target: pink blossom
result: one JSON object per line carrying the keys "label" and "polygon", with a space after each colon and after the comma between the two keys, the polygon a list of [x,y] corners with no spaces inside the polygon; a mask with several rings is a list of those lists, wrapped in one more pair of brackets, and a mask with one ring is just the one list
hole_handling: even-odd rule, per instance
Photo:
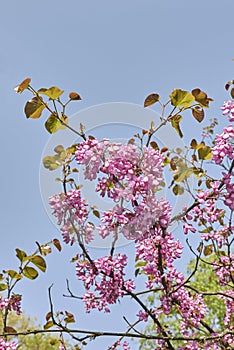
{"label": "pink blossom", "polygon": [[223,115],[227,116],[229,117],[229,121],[232,122],[234,121],[234,105],[232,101],[230,100],[226,101],[228,102],[224,102],[223,106],[221,108],[222,112],[223,110]]}
{"label": "pink blossom", "polygon": [[93,234],[94,226],[90,223],[85,224],[88,214],[87,207],[88,205],[85,200],[81,198],[80,190],[70,190],[65,194],[63,193],[50,197],[49,203],[53,211],[53,215],[58,219],[57,223],[61,226],[62,235],[65,243],[70,243],[72,246],[77,239],[77,232],[83,236],[88,244],[94,237],[94,232]]}
{"label": "pink blossom", "polygon": [[111,256],[107,256],[94,260],[92,265],[89,261],[82,261],[77,263],[76,270],[78,279],[83,281],[86,291],[85,295],[83,296],[83,300],[85,303],[87,312],[94,308],[100,311],[104,309],[105,313],[110,311],[108,306],[111,304],[115,304],[119,298],[123,297],[126,293],[126,291],[132,291],[135,287],[133,281],[131,280],[124,281],[124,269],[127,263],[127,259],[126,255],[117,254],[115,258]]}
{"label": "pink blossom", "polygon": [[3,340],[5,339],[0,338],[0,350],[16,350],[18,346],[19,345],[15,342],[14,341],[10,342]]}
{"label": "pink blossom", "polygon": [[234,140],[234,130],[232,126],[230,125],[229,127],[225,128],[224,129],[222,134],[220,135],[216,135],[215,144],[215,146],[211,149],[212,151],[212,158],[215,162],[216,164],[220,164],[226,156],[230,159],[232,160],[234,157],[233,138]]}
{"label": "pink blossom", "polygon": [[188,234],[189,230],[190,231],[194,233],[196,232],[196,230],[193,226],[192,224],[189,224],[185,221],[184,220],[183,229],[185,234]]}

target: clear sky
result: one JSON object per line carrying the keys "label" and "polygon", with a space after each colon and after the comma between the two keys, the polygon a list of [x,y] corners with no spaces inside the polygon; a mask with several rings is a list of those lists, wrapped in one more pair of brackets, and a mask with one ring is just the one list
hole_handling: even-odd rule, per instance
{"label": "clear sky", "polygon": [[[43,120],[26,120],[22,111],[28,95],[17,96],[12,89],[15,85],[28,76],[32,78],[32,84],[37,88],[56,85],[67,92],[76,90],[84,99],[70,108],[70,114],[77,112],[77,108],[83,109],[98,104],[110,102],[127,102],[141,105],[148,94],[152,92],[158,92],[165,100],[173,88],[191,89],[199,87],[207,92],[215,101],[212,108],[207,112],[208,116],[220,117],[219,107],[228,96],[223,87],[227,80],[233,79],[234,57],[233,20],[234,4],[233,0],[214,1],[208,0],[187,1],[127,0],[114,1],[108,0],[91,1],[69,0],[65,2],[56,0],[34,2],[27,0],[9,0],[1,3],[0,20],[0,91],[1,113],[1,170],[0,174],[1,194],[1,236],[0,253],[1,269],[16,267],[14,249],[18,247],[29,252],[33,250],[35,241],[44,242],[60,234],[49,220],[41,200],[39,184],[39,169],[41,156],[49,135],[43,128]],[[66,305],[61,296],[65,289],[65,277],[72,278],[74,271],[68,262],[75,251],[65,247],[65,255],[55,253],[48,258],[48,275],[40,277],[37,281],[27,281],[18,289],[25,292],[23,308],[32,315],[37,315],[41,320],[48,309],[47,288],[54,281],[55,302]],[[70,309],[79,309],[78,314],[83,316],[79,326],[97,328],[100,324],[107,329],[110,317],[98,315],[96,326],[93,317],[86,319],[82,311],[82,305],[78,305],[72,300]],[[195,124],[185,123],[188,132],[192,134]],[[105,340],[99,348],[105,348],[104,344],[110,344],[110,340]],[[88,350],[97,349],[94,344],[89,344]],[[77,288],[75,283],[73,278],[73,287]]]}

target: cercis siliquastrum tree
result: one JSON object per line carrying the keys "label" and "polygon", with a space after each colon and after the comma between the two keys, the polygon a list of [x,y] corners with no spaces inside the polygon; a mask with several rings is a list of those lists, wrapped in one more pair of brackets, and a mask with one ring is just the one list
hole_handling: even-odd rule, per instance
{"label": "cercis siliquastrum tree", "polygon": [[[77,144],[65,148],[61,145],[55,147],[53,155],[46,156],[43,160],[44,166],[50,171],[61,168],[61,193],[54,194],[50,199],[50,206],[60,228],[64,243],[78,246],[75,258],[77,280],[84,285],[84,294],[80,296],[74,295],[67,283],[69,297],[82,300],[87,312],[97,309],[101,312],[111,313],[111,306],[124,298],[129,298],[137,309],[134,323],[125,318],[126,330],[122,332],[105,332],[101,330],[83,330],[80,321],[72,327],[77,318],[74,312],[62,311],[55,313],[50,288],[49,293],[50,308],[43,331],[69,334],[78,346],[87,345],[87,340],[99,337],[116,337],[110,349],[131,349],[127,339],[150,341],[154,349],[228,349],[233,347],[234,339],[234,277],[233,232],[234,186],[232,182],[234,159],[233,145],[234,133],[232,124],[234,119],[234,104],[231,99],[223,104],[222,112],[228,124],[219,135],[214,136],[215,120],[203,128],[200,141],[192,138],[184,149],[170,150],[167,146],[160,149],[154,138],[158,130],[169,123],[182,139],[183,135],[180,125],[184,113],[188,113],[200,123],[205,117],[204,111],[212,100],[205,92],[197,88],[190,92],[179,89],[173,90],[165,104],[161,100],[159,94],[153,93],[145,99],[144,106],[148,107],[156,103],[160,108],[160,122],[157,126],[154,121],[125,144],[115,143],[106,138],[99,140],[93,135],[87,135],[81,121],[79,131],[70,126],[66,112],[69,102],[82,100],[79,94],[71,92],[66,103],[62,99],[64,91],[56,87],[33,89],[29,77],[14,89],[19,93],[27,90],[34,95],[25,105],[26,118],[38,119],[48,111],[45,127],[50,134],[62,128],[68,128],[80,138]],[[45,248],[54,245],[61,251],[60,242],[55,238],[50,244],[38,245],[38,252],[31,257],[21,250],[17,251],[21,266],[18,272],[5,271],[2,276],[4,289],[8,292],[8,298],[13,298],[12,279],[14,288],[21,277],[33,278],[36,270],[31,264],[42,270],[44,263]],[[195,258],[194,268],[186,276],[176,268],[176,262],[182,258],[183,245],[171,232],[171,225],[176,221],[181,224],[179,229],[182,235],[199,235],[201,242],[196,248],[187,240],[188,246]],[[96,183],[96,192],[102,197],[111,200],[114,206],[103,212],[83,197],[80,183],[75,180],[75,173],[83,171],[85,178]],[[170,189],[175,196],[180,196],[185,191],[191,194],[192,204],[186,207],[176,216],[172,216],[172,208],[167,199],[159,197],[160,191],[165,184],[164,173],[169,170],[171,177]],[[208,264],[217,278],[217,290],[201,289],[193,283],[194,276],[198,274],[200,264]],[[128,261],[127,255],[115,250],[121,235],[135,243],[135,276],[126,276],[125,272]],[[209,301],[214,295],[222,300],[225,310],[224,327],[220,328],[206,317],[209,312]],[[89,245],[97,233],[103,238],[112,237],[112,242],[105,256],[93,257]],[[5,343],[12,330],[7,328],[7,313],[13,309],[8,304],[1,306],[6,321],[1,341]],[[144,288],[137,290],[135,280],[140,277],[145,279]],[[211,163],[217,167],[217,177],[210,176],[209,169]],[[178,327],[175,331],[169,326],[172,317],[176,318]],[[152,326],[144,331],[141,325],[150,321]],[[188,179],[194,177],[195,185],[191,188]],[[146,303],[146,296],[152,296],[153,303]],[[66,348],[61,339],[60,349]],[[226,86],[228,90],[233,82],[229,82]],[[12,350],[18,346],[12,343]]]}

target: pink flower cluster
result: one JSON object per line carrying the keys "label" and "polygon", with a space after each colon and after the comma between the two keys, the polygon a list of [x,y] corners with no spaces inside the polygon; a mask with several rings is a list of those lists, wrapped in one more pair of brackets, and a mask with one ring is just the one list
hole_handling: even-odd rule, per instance
{"label": "pink flower cluster", "polygon": [[223,182],[225,183],[226,187],[226,193],[224,195],[225,198],[224,203],[227,206],[232,210],[234,210],[234,183],[231,183],[231,174],[222,173],[223,175]]}
{"label": "pink flower cluster", "polygon": [[213,264],[215,271],[216,274],[219,278],[219,282],[221,286],[224,286],[228,284],[229,283],[233,282],[234,268],[234,254],[230,254],[229,256],[220,256],[218,262],[214,262]]}
{"label": "pink flower cluster", "polygon": [[226,315],[224,320],[224,324],[227,326],[233,326],[234,329],[234,325],[234,291],[232,290],[229,290],[225,291],[225,294],[230,296],[231,297],[221,296],[219,297],[224,300],[226,305]]}
{"label": "pink flower cluster", "polygon": [[90,223],[85,223],[88,216],[87,204],[85,200],[81,198],[80,190],[71,190],[65,194],[63,193],[50,197],[49,203],[53,211],[53,215],[58,218],[58,225],[62,226],[61,229],[63,238],[66,243],[70,243],[71,245],[76,241],[77,237],[77,230],[82,235],[88,244],[93,238],[94,234],[93,235],[94,226]]}
{"label": "pink flower cluster", "polygon": [[216,164],[220,164],[226,156],[231,160],[234,158],[234,149],[233,145],[234,133],[233,125],[232,127],[231,125],[226,128],[224,128],[223,133],[220,135],[216,135],[215,144],[215,145],[212,149],[212,158],[215,162]]}
{"label": "pink flower cluster", "polygon": [[101,142],[95,139],[89,140],[83,142],[78,146],[75,154],[77,163],[85,165],[85,177],[91,180],[96,178],[98,173],[106,175],[98,179],[97,192],[100,192],[102,197],[107,196],[117,202],[123,199],[129,202],[136,200],[144,195],[148,195],[155,191],[162,181],[163,156],[159,151],[146,147],[142,151],[134,144],[123,145],[121,144],[111,144],[106,138]]}
{"label": "pink flower cluster", "polygon": [[[192,210],[191,213],[187,214],[183,219],[184,223],[183,228],[185,234],[188,234],[189,231],[196,232],[196,228],[194,227],[196,222],[206,224],[213,224],[219,222],[219,219],[225,214],[225,210],[217,207],[217,202],[218,198],[222,199],[224,196],[223,192],[219,192],[217,188],[213,187],[212,191],[201,191],[197,193],[196,198],[200,204],[196,205]],[[208,238],[208,234],[201,237]],[[213,234],[216,233],[212,229]],[[192,222],[188,223],[188,220]]]}
{"label": "pink flower cluster", "polygon": [[16,350],[18,346],[19,345],[15,342],[14,341],[10,342],[3,340],[5,339],[0,338],[0,350]]}
{"label": "pink flower cluster", "polygon": [[127,259],[126,255],[117,254],[115,258],[111,256],[105,256],[93,261],[93,263],[85,260],[77,263],[76,268],[76,273],[79,280],[83,281],[86,292],[83,298],[83,300],[86,306],[86,310],[88,313],[92,309],[104,310],[106,312],[110,312],[108,305],[116,303],[119,298],[123,297],[126,291],[132,291],[135,287],[133,281],[131,280],[124,281],[124,269],[127,263]]}
{"label": "pink flower cluster", "polygon": [[127,239],[136,239],[140,236],[150,233],[153,229],[154,232],[154,227],[158,225],[165,228],[169,225],[170,222],[171,208],[169,204],[166,200],[161,199],[159,200],[154,197],[149,196],[141,200],[138,205],[136,205],[131,208],[123,208],[118,205],[111,209],[107,211],[105,211],[101,219],[103,225],[99,225],[98,229],[101,236],[104,238],[112,232],[115,233],[117,228]]}
{"label": "pink flower cluster", "polygon": [[223,110],[223,115],[228,116],[230,122],[234,122],[234,106],[233,101],[229,100],[226,102],[225,102],[221,108],[222,112]]}
{"label": "pink flower cluster", "polygon": [[89,140],[82,142],[78,147],[77,145],[77,150],[75,154],[77,163],[80,164],[84,164],[85,166],[85,178],[91,180],[95,179],[99,170],[102,165],[102,161],[104,149],[107,142],[109,141],[105,140],[102,141],[104,142],[100,142],[99,143],[97,139],[87,139]]}
{"label": "pink flower cluster", "polygon": [[211,240],[215,241],[220,249],[222,246],[227,244],[227,240],[231,233],[232,232],[234,231],[234,226],[232,227],[224,226],[224,227],[218,230],[215,230],[208,233],[205,233],[201,234],[201,238],[206,241]]}
{"label": "pink flower cluster", "polygon": [[14,294],[9,298],[5,298],[4,300],[0,294],[0,310],[7,308],[7,310],[12,311],[12,310],[16,312],[18,316],[19,315],[20,315],[22,311],[21,310],[21,295]]}

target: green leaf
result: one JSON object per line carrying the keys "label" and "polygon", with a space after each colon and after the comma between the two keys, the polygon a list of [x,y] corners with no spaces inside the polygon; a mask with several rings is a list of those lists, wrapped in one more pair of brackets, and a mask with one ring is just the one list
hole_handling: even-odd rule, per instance
{"label": "green leaf", "polygon": [[33,264],[43,272],[47,271],[46,270],[46,263],[44,259],[45,258],[40,257],[42,256],[37,255],[35,256],[33,256],[30,260]]}
{"label": "green leaf", "polygon": [[44,330],[48,330],[50,328],[54,326],[54,325],[53,321],[49,321],[43,326]]}
{"label": "green leaf", "polygon": [[197,106],[193,108],[192,109],[192,114],[194,117],[198,122],[202,122],[202,121],[204,118],[205,114],[203,108],[199,107],[201,106]]}
{"label": "green leaf", "polygon": [[51,171],[58,169],[59,167],[63,165],[63,159],[60,158],[60,155],[57,155],[53,156],[47,156],[43,158],[43,164],[45,168]]}
{"label": "green leaf", "polygon": [[7,284],[0,283],[0,292],[5,290],[9,287],[8,286]]}
{"label": "green leaf", "polygon": [[21,261],[19,262],[23,262],[27,256],[27,254],[23,251],[17,248],[16,249],[16,257]]}
{"label": "green leaf", "polygon": [[144,261],[140,261],[135,264],[135,268],[139,268],[140,267],[148,265],[146,264],[148,263]]}
{"label": "green leaf", "polygon": [[203,147],[198,149],[198,153],[199,159],[204,160],[208,160],[212,159],[212,155],[211,148],[209,146],[205,146]]}
{"label": "green leaf", "polygon": [[173,193],[176,195],[182,195],[184,192],[184,188],[183,187],[178,185],[177,183],[173,188]]}
{"label": "green leaf", "polygon": [[199,88],[195,88],[197,89],[192,90],[192,94],[194,97],[196,101],[197,102],[201,105],[200,106],[208,108],[209,106],[209,102],[212,101],[213,101],[213,99],[208,97],[206,93],[203,90],[202,92]]}
{"label": "green leaf", "polygon": [[26,79],[22,81],[19,85],[14,88],[14,91],[17,93],[21,93],[28,88],[29,84],[30,84],[31,80],[30,78],[26,78]]}
{"label": "green leaf", "polygon": [[27,118],[37,119],[40,118],[41,115],[43,110],[45,109],[45,104],[44,106],[43,101],[41,97],[36,96],[34,97],[26,103],[24,111]]}
{"label": "green leaf", "polygon": [[171,122],[172,127],[175,128],[175,129],[180,137],[182,138],[183,136],[183,134],[180,128],[180,125],[179,124],[182,120],[183,119],[181,115],[177,115],[170,120]]}
{"label": "green leaf", "polygon": [[47,89],[48,88],[42,88],[38,90],[38,93],[41,94],[48,96],[50,99],[54,100],[61,96],[63,94],[64,90],[60,90],[58,87],[54,86]]}
{"label": "green leaf", "polygon": [[172,93],[169,96],[171,100],[171,104],[176,107],[190,107],[194,101],[195,99],[193,95],[190,92],[179,89],[174,89]]}
{"label": "green leaf", "polygon": [[17,279],[18,280],[22,278],[22,275],[18,273],[14,270],[9,270],[5,271],[7,272],[9,276],[13,279]]}
{"label": "green leaf", "polygon": [[181,182],[188,178],[191,175],[193,171],[192,169],[187,167],[186,163],[180,160],[176,164],[176,170],[174,172],[174,181],[179,182]]}
{"label": "green leaf", "polygon": [[48,132],[52,134],[53,134],[59,130],[62,129],[66,129],[66,126],[61,123],[61,121],[66,123],[67,125],[68,123],[68,117],[66,116],[65,115],[60,118],[60,121],[57,116],[53,114],[52,113],[45,123],[45,127]]}
{"label": "green leaf", "polygon": [[159,94],[155,93],[153,93],[148,96],[146,98],[144,102],[144,107],[148,107],[154,104],[159,101],[160,97]]}
{"label": "green leaf", "polygon": [[81,145],[79,144],[73,144],[73,145],[69,147],[65,150],[67,150],[68,153],[69,151],[69,153],[74,155],[77,149],[77,146]]}
{"label": "green leaf", "polygon": [[59,252],[63,249],[62,248],[59,240],[57,239],[53,239],[52,244],[53,242],[53,244]]}
{"label": "green leaf", "polygon": [[26,266],[23,270],[23,275],[29,279],[31,279],[32,280],[37,278],[38,276],[38,272],[32,267]]}

